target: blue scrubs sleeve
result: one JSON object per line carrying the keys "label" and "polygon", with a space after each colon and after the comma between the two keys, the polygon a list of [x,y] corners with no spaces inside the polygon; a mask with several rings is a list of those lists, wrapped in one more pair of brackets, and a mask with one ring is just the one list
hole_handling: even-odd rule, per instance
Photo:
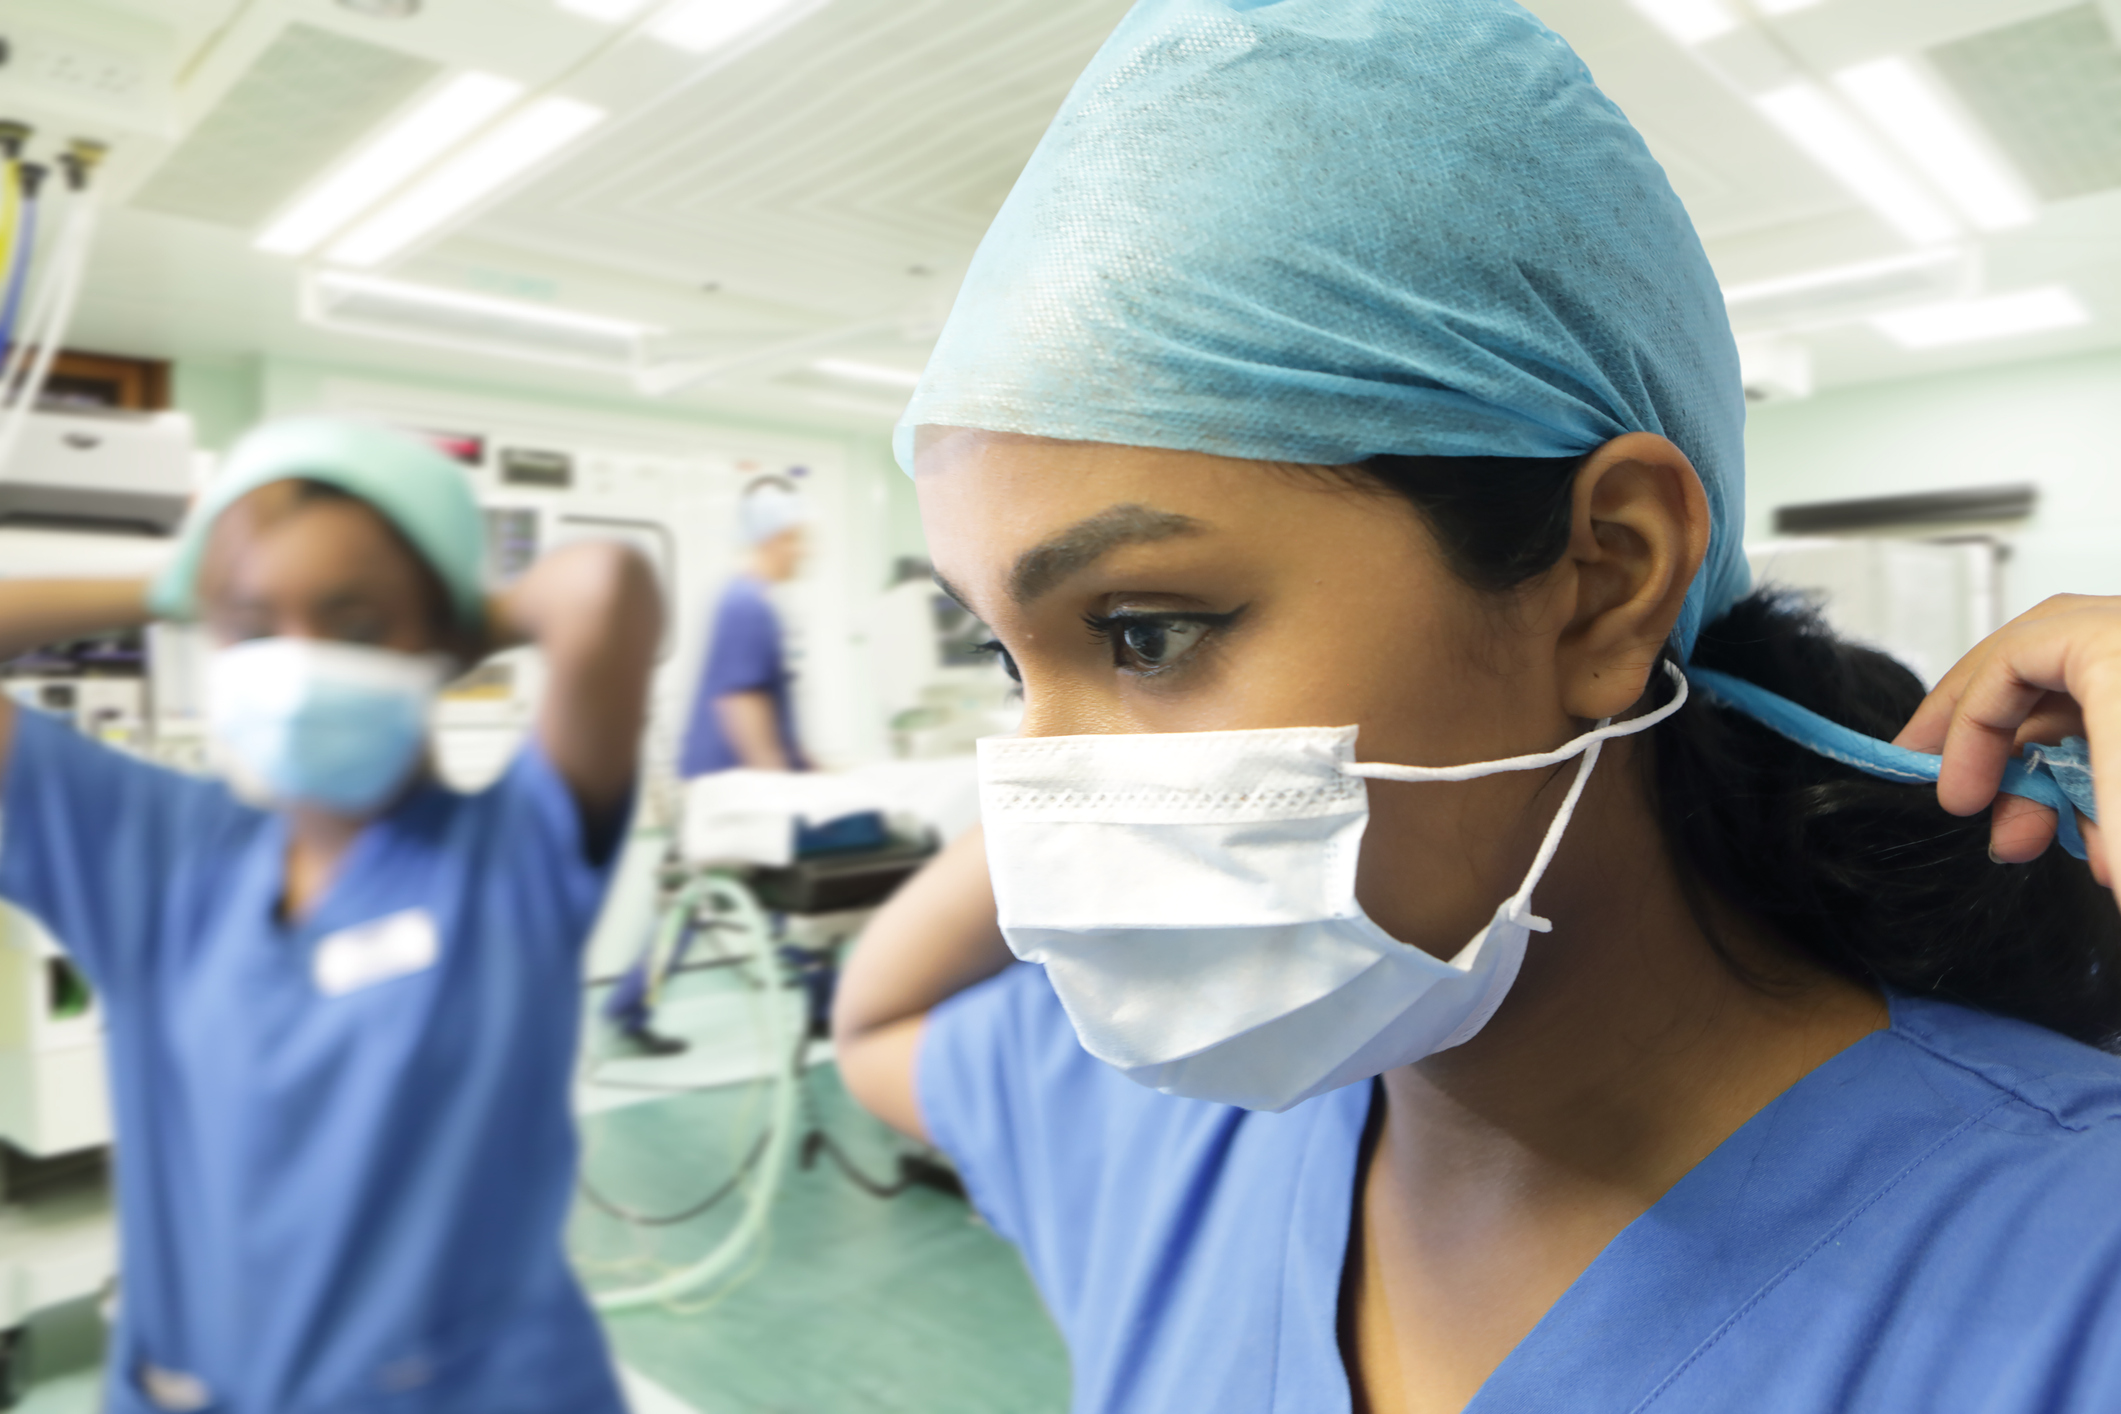
{"label": "blue scrubs sleeve", "polygon": [[[601,906],[625,838],[624,825],[614,826],[603,839],[592,839],[573,793],[532,735],[480,804],[488,817],[499,823],[508,843],[496,856],[507,860],[509,868],[539,881],[539,886],[556,890],[557,917],[582,920],[583,926],[571,940],[577,949],[587,944],[588,930]],[[631,802],[619,808],[618,819],[631,816]]]}
{"label": "blue scrubs sleeve", "polygon": [[187,860],[238,848],[238,838],[261,817],[219,786],[141,761],[85,738],[59,719],[32,709],[18,708],[0,803],[0,897],[38,917],[99,989],[111,992],[146,965],[166,909],[183,906],[183,891],[173,887]]}
{"label": "blue scrubs sleeve", "polygon": [[974,1206],[994,1229],[1021,1249],[1047,1300],[1065,1329],[1090,1257],[1084,1239],[1098,1227],[1100,1201],[1104,1194],[1108,1131],[1152,1095],[1085,1052],[1041,967],[1020,963],[940,1004],[929,1015],[916,1061],[916,1093],[924,1124],[934,1142],[956,1165]]}

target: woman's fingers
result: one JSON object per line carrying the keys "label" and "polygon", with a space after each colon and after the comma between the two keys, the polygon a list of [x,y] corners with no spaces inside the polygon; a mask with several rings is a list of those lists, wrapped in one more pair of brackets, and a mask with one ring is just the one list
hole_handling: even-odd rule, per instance
{"label": "woman's fingers", "polygon": [[1969,683],[1984,667],[1999,648],[2007,649],[2011,638],[2039,621],[2075,611],[2084,602],[2121,604],[2121,600],[2085,600],[2083,596],[2054,596],[2013,619],[2010,623],[1986,637],[1957,662],[1930,692],[1911,719],[1894,740],[1896,745],[1937,754],[1942,750],[1954,712]]}
{"label": "woman's fingers", "polygon": [[2058,820],[2055,812],[2032,801],[2012,795],[2000,795],[1992,812],[1990,854],[1993,859],[2002,864],[2022,864],[2037,858],[2055,838]]}
{"label": "woman's fingers", "polygon": [[[1966,816],[1994,801],[2005,765],[2022,742],[2082,734],[2089,738],[2100,814],[2110,820],[2121,807],[2121,599],[2068,596],[2050,600],[1987,638],[1943,679],[1896,739],[1903,745],[1944,754],[1937,795],[1946,810]],[[1991,844],[1998,858],[2013,861],[2034,857],[2053,834],[2052,813],[1999,804]],[[2096,871],[2103,881],[2117,874],[2102,838]]]}

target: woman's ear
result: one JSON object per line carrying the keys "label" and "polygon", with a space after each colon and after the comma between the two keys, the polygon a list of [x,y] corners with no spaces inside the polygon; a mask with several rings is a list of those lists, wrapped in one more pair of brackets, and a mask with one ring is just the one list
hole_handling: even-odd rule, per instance
{"label": "woman's ear", "polygon": [[1640,698],[1707,552],[1711,521],[1705,492],[1689,459],[1669,440],[1650,433],[1631,433],[1605,443],[1587,459],[1575,478],[1570,540],[1564,568],[1573,579],[1573,607],[1556,645],[1563,709],[1575,717],[1593,720],[1622,714]]}

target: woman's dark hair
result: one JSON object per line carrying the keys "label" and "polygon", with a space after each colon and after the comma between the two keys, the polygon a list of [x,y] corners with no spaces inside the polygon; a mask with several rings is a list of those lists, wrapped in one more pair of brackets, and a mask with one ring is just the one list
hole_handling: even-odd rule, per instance
{"label": "woman's dark hair", "polygon": [[[2121,914],[2084,865],[2053,846],[2028,865],[1998,865],[1988,856],[1989,814],[1955,818],[1937,805],[1934,790],[1879,780],[1799,747],[1749,719],[1696,696],[1651,734],[1644,758],[1664,835],[1689,890],[1707,890],[1768,925],[1784,942],[1843,975],[1910,993],[1942,997],[2029,1021],[2108,1049],[2121,1040]],[[1363,471],[1412,503],[1431,528],[1456,575],[1478,589],[1502,593],[1550,569],[1567,550],[1578,459],[1389,457],[1363,463]],[[1704,628],[1691,662],[1753,682],[1870,736],[1891,739],[1925,696],[1921,682],[1894,658],[1835,638],[1812,606],[1794,595],[1762,590]],[[1704,908],[1695,911],[1713,943],[1718,935]]]}

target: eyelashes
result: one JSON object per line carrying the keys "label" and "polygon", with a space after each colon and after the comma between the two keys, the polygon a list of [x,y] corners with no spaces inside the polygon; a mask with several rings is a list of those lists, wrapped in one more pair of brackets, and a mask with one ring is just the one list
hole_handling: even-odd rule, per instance
{"label": "eyelashes", "polygon": [[1234,624],[1246,609],[1242,606],[1235,610],[1219,613],[1192,611],[1145,612],[1141,611],[1083,615],[1083,621],[1095,640],[1110,646],[1115,667],[1142,675],[1157,673],[1176,667],[1210,637]]}
{"label": "eyelashes", "polygon": [[1015,661],[1008,651],[998,639],[990,639],[970,646],[972,652],[999,659],[1006,675],[1020,686],[1022,682],[1022,677]]}
{"label": "eyelashes", "polygon": [[[1231,611],[1216,613],[1193,611],[1123,611],[1107,614],[1086,613],[1081,620],[1095,642],[1109,647],[1113,667],[1140,676],[1151,676],[1181,666],[1204,642],[1235,624],[1249,605]],[[972,646],[972,651],[997,658],[1011,680],[1021,686],[1023,679],[1016,661],[999,639],[990,639]]]}

